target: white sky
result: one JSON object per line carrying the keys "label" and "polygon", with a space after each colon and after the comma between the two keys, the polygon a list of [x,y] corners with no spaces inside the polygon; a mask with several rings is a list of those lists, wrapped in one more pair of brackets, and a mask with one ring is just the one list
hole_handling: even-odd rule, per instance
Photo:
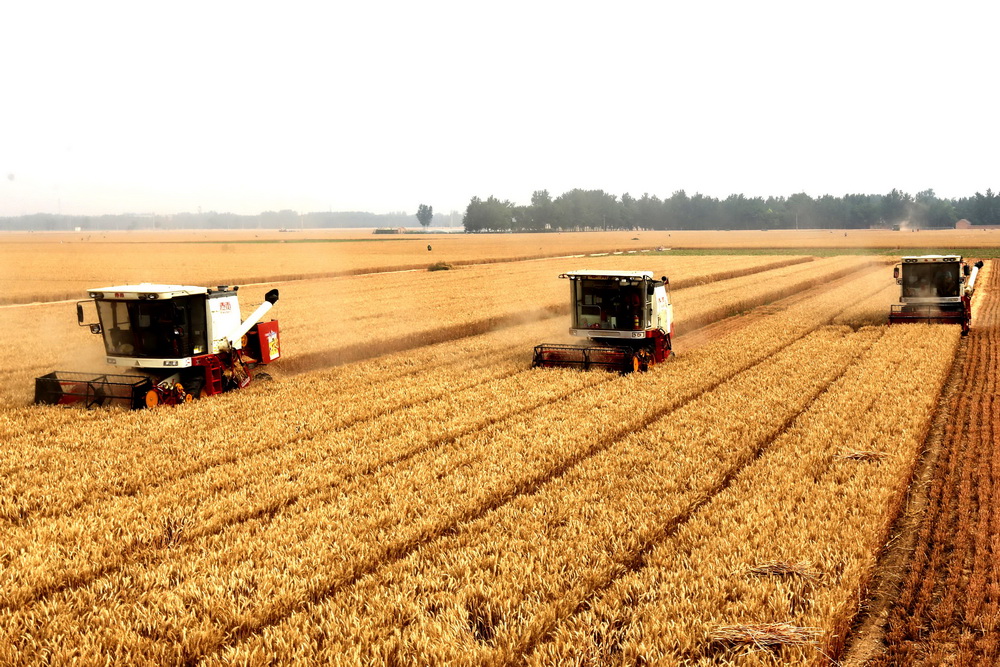
{"label": "white sky", "polygon": [[440,214],[465,209],[471,196],[494,196],[527,205],[534,190],[547,189],[554,196],[575,187],[667,197],[680,188],[713,196],[872,193],[933,188],[939,196],[956,197],[1000,187],[996,87],[998,3],[841,1],[683,2],[387,2],[187,2],[6,0],[0,10],[0,216],[43,212],[77,214],[214,210],[256,215],[263,210],[412,212],[423,202]]}

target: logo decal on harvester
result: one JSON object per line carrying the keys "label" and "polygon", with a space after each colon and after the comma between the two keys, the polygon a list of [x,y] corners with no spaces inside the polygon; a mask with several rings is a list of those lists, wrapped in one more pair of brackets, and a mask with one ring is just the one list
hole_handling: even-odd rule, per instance
{"label": "logo decal on harvester", "polygon": [[231,312],[231,303],[227,301],[221,301],[219,304],[219,308],[220,312]]}
{"label": "logo decal on harvester", "polygon": [[279,341],[277,332],[273,331],[270,331],[266,334],[270,359],[273,360],[280,356]]}

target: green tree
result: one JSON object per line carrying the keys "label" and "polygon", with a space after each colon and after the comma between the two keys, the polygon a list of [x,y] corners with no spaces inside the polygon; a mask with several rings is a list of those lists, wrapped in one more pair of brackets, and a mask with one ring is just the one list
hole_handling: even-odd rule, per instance
{"label": "green tree", "polygon": [[416,216],[420,224],[426,229],[430,224],[433,218],[433,207],[423,204],[419,204]]}
{"label": "green tree", "polygon": [[462,222],[466,232],[495,231],[509,231],[512,226],[514,207],[509,201],[501,201],[490,195],[486,201],[474,196],[468,206]]}
{"label": "green tree", "polygon": [[891,225],[896,225],[906,220],[909,210],[909,205],[912,200],[911,196],[894,188],[891,192],[882,197],[882,217],[885,222]]}
{"label": "green tree", "polygon": [[789,196],[786,202],[787,219],[786,226],[797,229],[814,227],[814,200],[806,192],[801,192]]}

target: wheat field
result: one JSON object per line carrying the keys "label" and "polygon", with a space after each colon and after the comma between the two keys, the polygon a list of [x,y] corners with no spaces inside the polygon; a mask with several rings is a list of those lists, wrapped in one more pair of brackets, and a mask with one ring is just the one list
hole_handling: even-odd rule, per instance
{"label": "wheat field", "polygon": [[[52,369],[100,363],[100,340],[77,326],[71,302],[0,307],[0,327],[21,333],[0,350],[0,531],[0,664],[466,664],[470,665],[817,664],[839,657],[908,489],[939,396],[960,345],[959,328],[937,325],[884,326],[894,294],[890,257],[784,255],[678,256],[628,254],[557,258],[560,253],[626,248],[620,237],[581,234],[532,237],[526,242],[447,239],[458,263],[451,271],[371,272],[405,264],[407,257],[366,251],[340,267],[332,257],[303,261],[298,243],[268,248],[278,270],[240,291],[245,315],[273,283],[283,294],[272,313],[282,324],[283,360],[274,369],[276,381],[172,408],[88,411],[30,404],[33,377]],[[635,375],[529,368],[534,344],[564,340],[568,323],[568,288],[557,274],[579,268],[646,269],[669,276],[677,326],[676,358]],[[39,290],[30,274],[11,293],[59,295],[115,278],[115,258],[107,254],[104,265]],[[205,240],[205,253],[222,239],[184,237],[179,246]],[[136,257],[123,257],[121,274],[137,271]]]}

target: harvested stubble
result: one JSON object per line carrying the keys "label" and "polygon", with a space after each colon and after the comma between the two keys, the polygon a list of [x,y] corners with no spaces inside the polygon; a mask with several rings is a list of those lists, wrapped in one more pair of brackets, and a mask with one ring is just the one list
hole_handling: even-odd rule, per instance
{"label": "harvested stubble", "polygon": [[812,563],[808,562],[770,561],[747,568],[747,573],[751,575],[764,576],[789,576],[800,577],[810,581],[817,581],[821,578],[822,574]]}
{"label": "harvested stubble", "polygon": [[[118,659],[167,661],[222,649],[228,643],[273,624],[420,547],[544,485],[627,434],[775,353],[830,319],[859,293],[873,293],[881,279],[867,275],[739,332],[727,341],[677,360],[657,373],[613,380],[602,390],[586,389],[550,405],[513,415],[451,440],[439,432],[440,445],[297,499],[295,488],[304,467],[294,467],[277,476],[261,478],[261,496],[250,501],[268,510],[255,514],[230,482],[212,493],[224,507],[228,499],[251,515],[209,534],[194,520],[185,523],[185,535],[204,535],[181,540],[170,549],[131,563],[119,546],[134,537],[137,523],[151,540],[162,534],[165,519],[184,517],[191,510],[170,503],[169,496],[148,496],[162,508],[146,516],[148,490],[136,489],[133,512],[120,521],[112,512],[80,515],[91,524],[69,523],[46,538],[64,546],[53,548],[40,539],[12,557],[5,576],[23,582],[12,590],[16,600],[32,589],[44,596],[36,603],[9,607],[1,616],[8,651],[2,660],[29,662],[45,651],[64,657],[79,649],[86,655],[112,651]],[[266,393],[231,397],[243,413],[266,414]],[[79,609],[102,609],[83,634],[74,625]],[[300,439],[291,445],[307,451],[315,443]],[[528,373],[536,381],[550,377],[550,371]],[[111,545],[99,536],[118,535]],[[189,456],[190,449],[180,448],[174,455]],[[243,433],[232,433],[229,440],[243,439]],[[271,497],[296,499],[272,503]],[[191,498],[195,508],[205,501]],[[582,425],[577,414],[589,415]]]}
{"label": "harvested stubble", "polygon": [[880,461],[888,456],[887,452],[879,451],[854,451],[840,454],[836,457],[847,460],[872,461]]}
{"label": "harvested stubble", "polygon": [[[899,509],[938,394],[959,339],[957,327],[914,325],[893,327],[780,437],[758,461],[741,472],[732,485],[704,506],[692,520],[647,555],[642,568],[620,580],[557,632],[537,651],[532,664],[596,664],[638,661],[726,664],[738,658],[741,664],[790,664],[835,658],[874,570],[876,559]],[[779,651],[740,656],[716,649],[709,640],[713,628],[780,622],[823,629],[818,647],[782,647]],[[815,562],[824,575],[818,582],[784,577],[748,577],[734,574],[762,559]],[[845,442],[862,446],[877,443],[891,455],[878,465],[834,456]],[[884,392],[885,387],[905,386],[908,392]],[[612,643],[596,640],[600,637],[616,637]]]}
{"label": "harvested stubble", "polygon": [[976,292],[980,296],[961,369],[962,385],[947,407],[949,418],[928,493],[927,508],[919,524],[914,551],[908,562],[900,593],[889,613],[886,653],[872,663],[886,666],[902,664],[933,665],[953,663],[957,665],[997,664],[1000,659],[1000,560],[997,556],[1000,539],[1000,447],[1000,402],[996,398],[1000,389],[1000,298],[1000,275],[991,261],[986,277]]}
{"label": "harvested stubble", "polygon": [[[279,234],[272,230],[232,230],[223,232],[98,232],[78,234],[3,234],[0,238],[0,303],[20,302],[58,298],[75,299],[86,289],[101,284],[148,281],[202,284],[266,282],[376,271],[424,269],[432,262],[443,261],[457,266],[471,262],[489,262],[662,247],[687,248],[825,248],[1000,247],[1000,234],[981,230],[925,230],[918,234],[871,230],[852,230],[847,236],[827,230],[741,231],[698,232],[694,231],[644,232],[637,235],[631,232],[599,232],[546,234],[420,235],[376,239],[369,233],[309,230],[294,234]],[[354,239],[350,242],[322,242],[332,240]],[[304,243],[287,242],[297,240],[319,241]],[[425,250],[430,240],[434,252]]]}
{"label": "harvested stubble", "polygon": [[766,624],[725,626],[714,629],[709,636],[709,641],[714,644],[719,644],[729,648],[741,648],[762,650],[786,646],[816,646],[822,629],[813,627],[801,627],[786,623],[770,623]]}

